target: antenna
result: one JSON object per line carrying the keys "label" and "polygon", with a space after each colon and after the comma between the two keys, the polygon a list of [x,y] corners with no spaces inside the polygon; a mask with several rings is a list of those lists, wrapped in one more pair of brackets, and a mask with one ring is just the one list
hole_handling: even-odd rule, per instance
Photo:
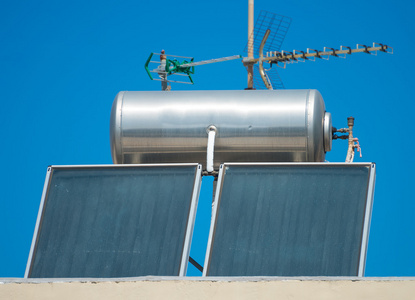
{"label": "antenna", "polygon": [[[151,80],[157,80],[162,82],[162,90],[167,91],[171,89],[169,82],[190,84],[194,84],[192,77],[195,66],[220,62],[238,59],[242,59],[243,64],[247,69],[247,90],[254,89],[283,89],[284,86],[275,66],[285,68],[287,64],[308,61],[315,61],[316,58],[328,60],[330,56],[345,58],[354,53],[364,53],[376,55],[378,51],[393,54],[393,48],[381,43],[375,43],[371,46],[358,43],[355,49],[347,46],[341,46],[337,49],[329,47],[324,47],[322,51],[309,48],[305,51],[298,50],[288,51],[279,51],[290,26],[292,19],[288,17],[261,10],[254,27],[253,25],[254,5],[254,0],[248,0],[248,42],[244,51],[248,56],[243,58],[241,55],[237,55],[195,62],[193,57],[189,57],[165,54],[164,50],[160,53],[151,53],[145,64],[145,68]],[[169,79],[173,75],[187,77],[186,81]],[[160,55],[160,61],[155,61],[151,60],[154,55]],[[151,73],[156,73],[159,78],[154,78]],[[150,64],[157,64],[155,68],[150,68]],[[269,68],[265,68],[265,64],[269,64]],[[179,59],[185,59],[180,62]]]}
{"label": "antenna", "polygon": [[[261,11],[256,21],[254,31],[250,36],[243,53],[252,53],[258,58],[264,50],[266,52],[275,51],[279,51],[281,47],[292,21],[291,18],[266,11]],[[265,81],[270,83],[273,87],[281,89],[284,87],[276,68],[269,68],[264,76],[269,80]],[[267,88],[261,75],[259,64],[254,64],[253,67],[254,72],[253,75],[253,88],[258,89],[262,89]],[[260,49],[261,45],[268,30],[270,31],[263,44],[263,49],[261,52]],[[252,64],[245,64],[246,68],[249,70],[252,66]],[[251,59],[252,57],[248,55],[248,59]],[[247,89],[250,89],[249,83]]]}
{"label": "antenna", "polygon": [[[356,48],[352,49],[351,47],[341,46],[337,49],[326,47],[321,51],[309,48],[305,51],[293,50],[292,52],[284,51],[274,51],[266,52],[266,56],[264,58],[263,48],[260,48],[259,58],[244,58],[243,63],[248,67],[254,64],[258,64],[259,71],[266,87],[273,90],[271,82],[272,83],[266,75],[263,65],[264,62],[268,63],[272,66],[274,63],[280,67],[285,68],[287,64],[299,62],[304,62],[307,60],[315,61],[316,58],[328,60],[330,56],[345,58],[354,53],[365,53],[375,55],[377,55],[377,51],[393,54],[393,48],[383,44],[377,43],[373,43],[372,46],[357,44]],[[270,31],[268,29],[262,41],[262,45],[265,43],[269,35]]]}

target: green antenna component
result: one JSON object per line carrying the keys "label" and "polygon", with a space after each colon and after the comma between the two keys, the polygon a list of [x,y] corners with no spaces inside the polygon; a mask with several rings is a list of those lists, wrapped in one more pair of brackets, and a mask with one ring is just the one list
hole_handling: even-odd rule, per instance
{"label": "green antenna component", "polygon": [[[170,55],[166,55],[163,49],[162,53],[151,53],[146,61],[145,65],[145,69],[151,80],[162,81],[163,91],[167,86],[167,82],[172,82],[188,84],[192,84],[194,83],[191,75],[194,74],[194,67],[186,66],[182,67],[183,64],[188,64],[193,62],[194,57],[189,57]],[[189,81],[183,81],[173,80],[167,77],[172,75],[183,76],[187,77]],[[159,56],[161,60],[157,61],[151,59],[155,56]],[[159,78],[157,78],[151,73],[156,73]],[[183,61],[180,61],[176,58],[183,58]],[[151,63],[154,67],[149,67]],[[168,57],[173,57],[169,60]]]}
{"label": "green antenna component", "polygon": [[194,66],[182,66],[193,62],[193,58],[191,58],[190,61],[185,60],[181,62],[180,62],[176,59],[166,59],[166,64],[165,71],[167,72],[167,76],[175,74],[184,74],[188,76],[190,82],[193,84],[193,80],[192,79],[191,74],[194,74]]}
{"label": "green antenna component", "polygon": [[[182,56],[170,55],[165,54],[163,49],[162,53],[151,53],[147,60],[145,64],[145,69],[151,80],[155,80],[162,81],[162,90],[170,90],[167,86],[167,82],[172,82],[190,84],[194,84],[191,74],[192,76],[195,72],[195,66],[225,61],[237,59],[242,59],[242,55],[237,55],[215,59],[207,60],[203,61],[195,62],[193,57],[186,57]],[[187,77],[189,81],[186,82],[182,81],[172,80],[167,76],[174,76],[172,75],[183,76]],[[153,61],[151,60],[154,55],[160,56],[160,61]],[[153,64],[157,64],[156,68],[152,69],[148,66],[152,63]],[[151,73],[157,73],[160,79],[154,77]],[[182,58],[181,62],[178,58]]]}
{"label": "green antenna component", "polygon": [[148,67],[152,57],[154,53],[151,53],[147,60],[145,64],[145,69],[147,73],[151,80],[153,80],[153,78],[151,74],[151,72]]}
{"label": "green antenna component", "polygon": [[193,62],[193,58],[189,61],[185,60],[182,62],[180,62],[176,59],[170,59],[166,60],[166,67],[165,69],[169,76],[170,75],[174,73],[179,73],[188,74],[186,75],[194,74],[194,66],[188,67],[190,66],[182,66]]}

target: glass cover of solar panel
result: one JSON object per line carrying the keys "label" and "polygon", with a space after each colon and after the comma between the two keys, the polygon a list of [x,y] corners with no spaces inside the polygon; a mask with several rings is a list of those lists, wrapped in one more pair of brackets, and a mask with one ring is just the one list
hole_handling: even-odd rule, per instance
{"label": "glass cover of solar panel", "polygon": [[211,276],[358,276],[358,270],[367,196],[369,172],[369,166],[321,166],[304,165],[298,166],[252,166],[224,165],[225,170],[219,203],[207,274]]}
{"label": "glass cover of solar panel", "polygon": [[35,278],[78,277],[125,277],[151,275],[178,275],[179,271],[189,213],[198,165],[187,166],[143,167],[115,167],[59,168],[53,169],[46,198],[36,246],[34,252],[29,277]]}

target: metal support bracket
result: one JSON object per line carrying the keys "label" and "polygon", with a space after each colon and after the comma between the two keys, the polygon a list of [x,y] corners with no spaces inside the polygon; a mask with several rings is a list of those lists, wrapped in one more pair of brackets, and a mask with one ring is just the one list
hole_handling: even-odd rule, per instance
{"label": "metal support bracket", "polygon": [[261,42],[260,48],[259,51],[259,55],[260,55],[258,63],[259,63],[259,72],[262,79],[267,89],[271,90],[273,89],[265,72],[263,66],[263,49],[267,39],[270,33],[270,31],[268,28]]}

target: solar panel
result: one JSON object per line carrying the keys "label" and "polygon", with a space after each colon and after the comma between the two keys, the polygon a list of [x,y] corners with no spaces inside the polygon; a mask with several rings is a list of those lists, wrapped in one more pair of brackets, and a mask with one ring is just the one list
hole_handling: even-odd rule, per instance
{"label": "solar panel", "polygon": [[225,164],[221,166],[203,275],[218,276],[363,276],[373,195],[375,174],[375,164],[291,163],[277,164]]}
{"label": "solar panel", "polygon": [[49,167],[25,277],[38,278],[126,277],[152,275],[167,276],[185,276],[201,180],[201,166],[197,164],[173,164],[167,165],[57,166]]}

